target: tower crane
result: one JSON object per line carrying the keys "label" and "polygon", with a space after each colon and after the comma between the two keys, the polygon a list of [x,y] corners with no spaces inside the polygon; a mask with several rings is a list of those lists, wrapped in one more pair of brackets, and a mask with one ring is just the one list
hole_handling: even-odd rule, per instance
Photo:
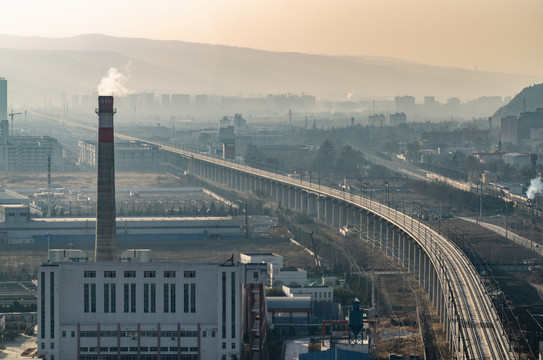
{"label": "tower crane", "polygon": [[7,115],[10,116],[11,120],[11,136],[14,136],[14,116],[22,114],[22,112],[20,112],[14,113],[12,108],[12,112]]}

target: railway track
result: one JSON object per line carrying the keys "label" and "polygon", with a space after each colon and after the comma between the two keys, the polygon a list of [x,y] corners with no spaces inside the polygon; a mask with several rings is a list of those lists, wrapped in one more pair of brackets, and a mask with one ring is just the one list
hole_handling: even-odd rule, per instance
{"label": "railway track", "polygon": [[[376,215],[401,229],[418,243],[430,260],[436,270],[446,304],[447,311],[446,326],[451,330],[454,353],[456,359],[514,359],[496,312],[476,270],[467,257],[456,245],[432,228],[410,216],[371,199],[322,185],[318,185],[301,179],[296,179],[237,163],[200,154],[178,147],[121,134],[115,134],[119,138],[125,140],[139,140],[160,146],[163,150],[175,153],[186,158],[229,168],[250,175],[291,186],[303,191],[345,202]],[[70,126],[83,127],[89,130],[97,130],[90,127],[48,115],[35,113],[51,120],[56,120]]]}

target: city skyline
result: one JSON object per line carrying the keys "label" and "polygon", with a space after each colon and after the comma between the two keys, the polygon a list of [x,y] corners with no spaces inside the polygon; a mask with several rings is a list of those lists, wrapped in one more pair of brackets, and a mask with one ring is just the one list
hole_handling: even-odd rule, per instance
{"label": "city skyline", "polygon": [[107,35],[218,44],[275,51],[358,56],[383,56],[432,65],[543,76],[539,61],[543,56],[543,46],[537,37],[543,32],[543,24],[537,20],[543,9],[543,3],[533,0],[528,0],[516,3],[484,0],[474,3],[466,0],[434,2],[425,0],[401,1],[369,1],[357,2],[346,0],[331,2],[270,1],[250,2],[239,0],[220,2],[212,0],[181,2],[165,0],[157,2],[143,1],[132,2],[122,1],[113,2],[94,1],[92,7],[87,3],[62,0],[43,2],[28,0],[4,5],[6,17],[0,26],[0,34],[53,37],[67,37],[89,33],[102,33]]}

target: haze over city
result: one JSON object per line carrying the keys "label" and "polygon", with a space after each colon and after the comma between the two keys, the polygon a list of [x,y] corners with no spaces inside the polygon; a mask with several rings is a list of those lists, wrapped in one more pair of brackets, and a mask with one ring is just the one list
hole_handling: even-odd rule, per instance
{"label": "haze over city", "polygon": [[543,58],[543,46],[539,38],[543,30],[540,16],[543,11],[543,4],[536,0],[523,0],[519,2],[483,0],[474,2],[466,0],[431,1],[427,0],[397,1],[324,1],[268,0],[255,2],[242,0],[224,1],[211,0],[197,1],[103,1],[86,2],[63,0],[47,1],[31,0],[5,3],[3,10],[5,16],[0,27],[0,34],[53,37],[65,37],[91,33],[101,33],[106,35],[229,45],[274,51],[282,51],[332,55],[385,56],[431,65],[543,76],[539,60]]}
{"label": "haze over city", "polygon": [[543,139],[542,1],[319,0],[53,1],[25,0],[3,4],[0,26],[0,345],[0,358],[36,357],[49,360],[178,360],[455,359],[535,360],[543,354]]}

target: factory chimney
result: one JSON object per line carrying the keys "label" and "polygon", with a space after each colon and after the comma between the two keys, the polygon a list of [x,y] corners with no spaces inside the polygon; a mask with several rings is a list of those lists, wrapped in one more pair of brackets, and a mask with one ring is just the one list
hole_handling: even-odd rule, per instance
{"label": "factory chimney", "polygon": [[98,143],[98,154],[97,165],[98,169],[97,188],[97,210],[96,227],[95,250],[95,261],[116,261],[116,223],[115,200],[114,148],[113,117],[115,113],[113,96],[99,96],[97,113],[99,118]]}

